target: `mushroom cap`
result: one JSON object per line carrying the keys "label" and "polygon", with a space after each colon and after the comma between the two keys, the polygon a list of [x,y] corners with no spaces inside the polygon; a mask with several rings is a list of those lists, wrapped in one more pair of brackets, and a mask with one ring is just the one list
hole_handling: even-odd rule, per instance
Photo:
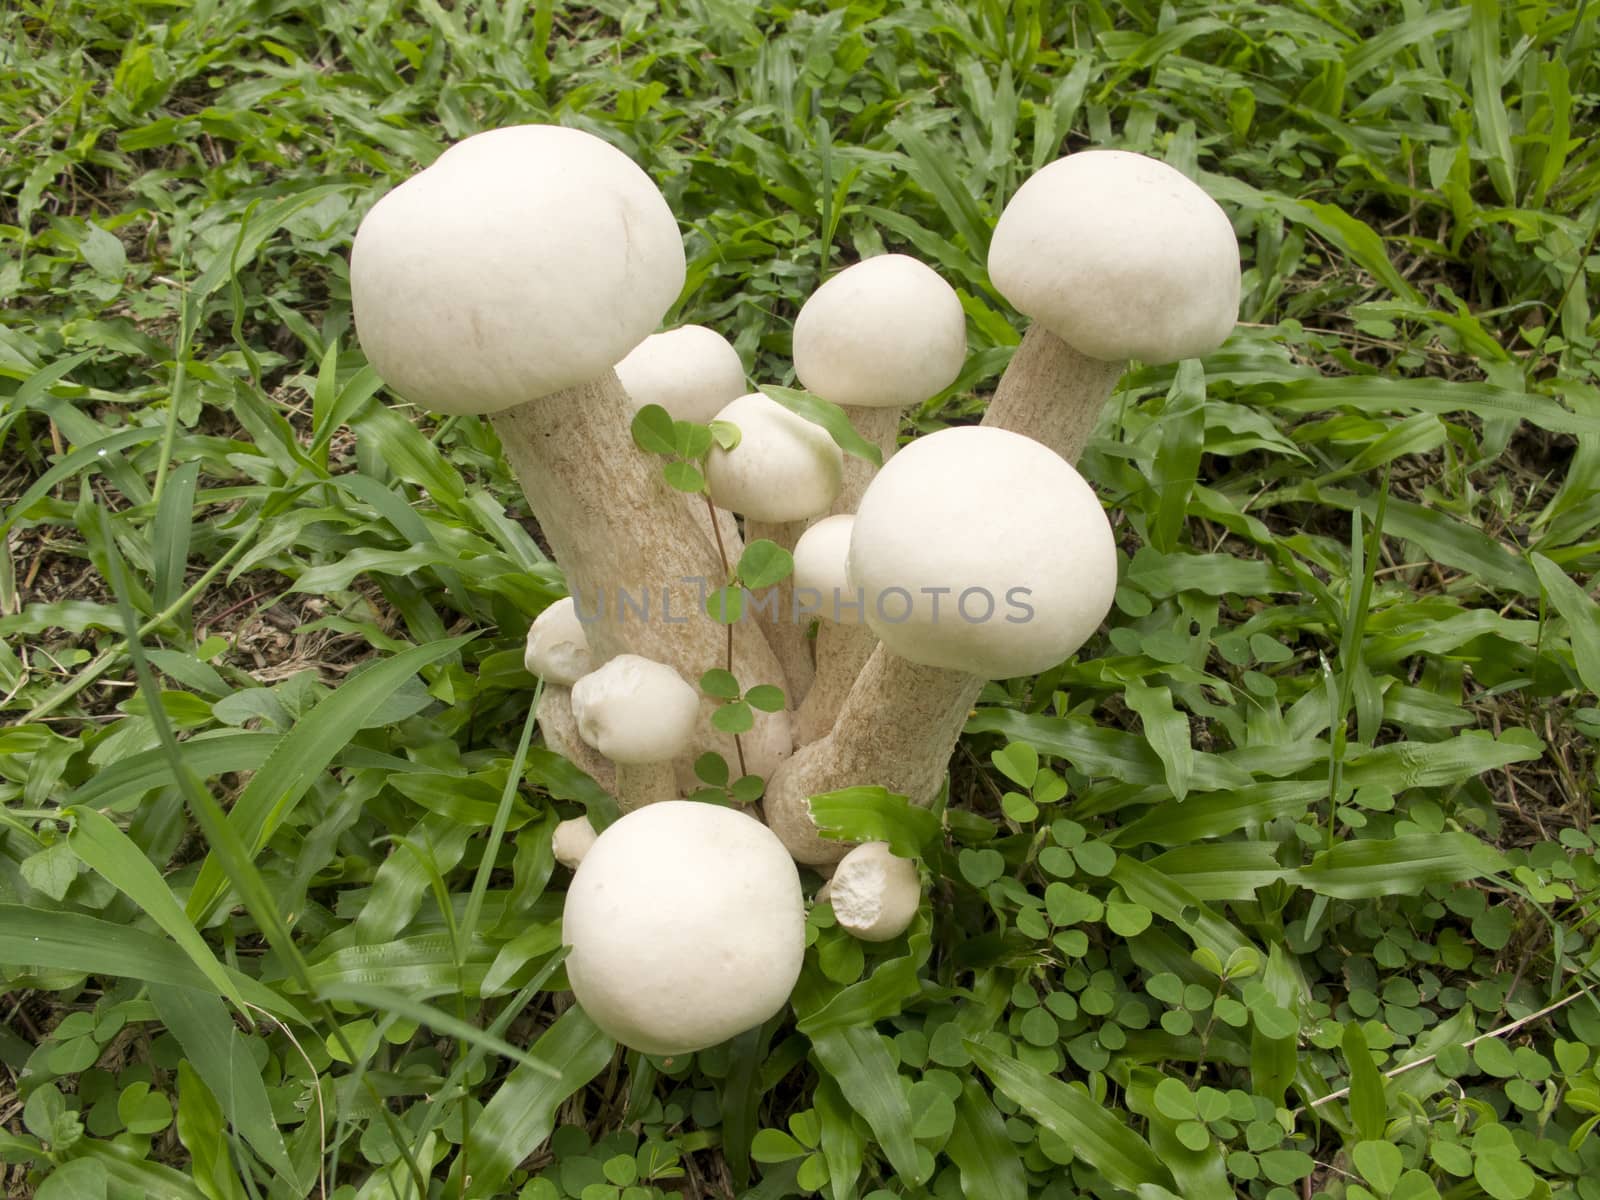
{"label": "mushroom cap", "polygon": [[598,835],[589,819],[585,816],[565,820],[557,824],[552,835],[552,851],[556,861],[570,869],[576,869],[596,840]]}
{"label": "mushroom cap", "polygon": [[707,424],[726,405],[747,391],[744,368],[737,351],[722,335],[702,325],[687,325],[648,336],[614,367],[636,410],[651,404],[662,406],[675,419]]}
{"label": "mushroom cap", "polygon": [[804,955],[805,910],[797,868],[774,833],[750,816],[728,808],[695,801],[665,801],[632,811],[603,831],[580,865],[566,894],[562,938],[571,948],[565,967],[579,1003],[600,1028],[625,1046],[658,1056],[687,1053],[715,1045],[770,1018],[784,1006],[798,977]]}
{"label": "mushroom cap", "polygon": [[865,259],[838,273],[816,290],[800,309],[793,331],[793,364],[802,385],[816,395],[838,405],[903,408],[927,400],[947,387],[958,376],[966,355],[965,315],[955,290],[930,267],[903,254],[886,254]]}
{"label": "mushroom cap", "polygon": [[580,739],[612,761],[621,764],[649,764],[667,761],[683,753],[691,744],[700,708],[699,694],[672,667],[637,655],[625,654],[617,656],[572,684],[571,703]]}
{"label": "mushroom cap", "polygon": [[869,941],[888,941],[904,932],[915,916],[921,901],[921,883],[916,864],[911,860],[894,855],[885,842],[869,842],[853,847],[837,865],[827,886],[828,897],[839,925],[858,938]]}
{"label": "mushroom cap", "polygon": [[1116,546],[1110,525],[1093,490],[1065,460],[1030,438],[1001,428],[972,426],[946,429],[915,441],[889,461],[868,486],[856,514],[847,562],[849,583],[865,590],[865,621],[888,650],[912,662],[997,679],[1037,673],[1063,660],[1089,638],[1110,609],[1117,578]]}
{"label": "mushroom cap", "polygon": [[434,412],[462,414],[493,412],[600,377],[655,328],[684,285],[686,261],[676,220],[652,180],[624,154],[593,134],[554,125],[519,125],[473,135],[446,150],[436,161],[380,198],[362,221],[351,252],[350,285],[356,326],[367,357],[388,385],[405,398]]}
{"label": "mushroom cap", "polygon": [[1086,356],[1114,362],[1134,358],[1154,365],[1202,355],[1220,346],[1237,320],[1241,281],[1238,244],[1229,218],[1205,191],[1177,170],[1157,160],[1126,151],[1098,150],[1070,154],[1037,171],[1015,193],[997,222],[989,249],[988,268],[993,285],[1011,304]]}
{"label": "mushroom cap", "polygon": [[797,594],[804,588],[818,592],[817,616],[841,624],[861,624],[860,608],[855,607],[855,593],[847,580],[846,563],[854,520],[853,514],[837,514],[823,519],[808,527],[798,539],[793,551],[793,584]]}
{"label": "mushroom cap", "polygon": [[569,596],[548,605],[531,624],[526,641],[524,663],[528,673],[543,677],[547,682],[569,687],[592,670],[591,656],[585,627],[578,617],[574,599]]}
{"label": "mushroom cap", "polygon": [[826,430],[758,392],[741,396],[724,407],[715,418],[738,426],[741,440],[731,451],[715,445],[706,459],[706,478],[714,504],[754,520],[772,523],[801,520],[826,513],[842,486],[843,454]]}

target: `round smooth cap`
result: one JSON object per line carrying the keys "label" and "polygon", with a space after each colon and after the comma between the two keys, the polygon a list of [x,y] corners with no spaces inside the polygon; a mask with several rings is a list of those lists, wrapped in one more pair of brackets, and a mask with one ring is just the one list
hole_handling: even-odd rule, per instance
{"label": "round smooth cap", "polygon": [[1132,358],[1155,365],[1206,354],[1222,343],[1237,321],[1242,276],[1237,239],[1228,217],[1203,189],[1167,163],[1116,149],[1075,152],[1040,169],[1019,188],[996,223],[987,266],[994,286],[1011,304],[1086,356],[1116,362]]}
{"label": "round smooth cap", "polygon": [[842,624],[856,625],[861,623],[860,609],[855,606],[856,594],[849,584],[846,572],[846,562],[855,518],[853,514],[836,514],[822,519],[809,526],[798,539],[793,551],[793,583],[797,597],[807,590],[817,592],[816,614],[823,619]]}
{"label": "round smooth cap", "polygon": [[579,1003],[600,1028],[625,1046],[655,1055],[677,1055],[713,1046],[767,1020],[784,1007],[799,976],[804,953],[806,915],[798,871],[780,841],[766,826],[740,811],[696,801],[664,801],[632,811],[603,831],[584,857],[566,894],[562,938],[571,948],[565,967]]}
{"label": "round smooth cap", "polygon": [[793,330],[793,364],[801,384],[815,395],[841,406],[905,408],[938,394],[958,377],[966,355],[965,315],[955,290],[930,267],[904,254],[886,254],[862,260],[827,280],[802,306]]}
{"label": "round smooth cap", "polygon": [[945,429],[915,441],[889,460],[867,488],[856,514],[847,561],[849,583],[864,590],[865,621],[888,650],[912,662],[997,679],[1033,674],[1059,663],[1090,637],[1110,609],[1117,579],[1116,547],[1111,527],[1095,493],[1071,465],[1047,448],[1022,435],[1000,428],[974,426]]}
{"label": "round smooth cap", "polygon": [[519,125],[473,135],[445,151],[432,165],[388,192],[368,212],[357,232],[351,255],[350,286],[358,338],[370,362],[393,390],[424,409],[449,414],[491,413],[600,377],[654,330],[683,287],[686,261],[677,222],[655,184],[630,158],[597,136],[557,125]]}
{"label": "round smooth cap", "polygon": [[715,445],[706,459],[706,477],[710,496],[716,505],[757,521],[773,523],[806,519],[826,512],[842,487],[843,454],[826,430],[759,392],[743,395],[723,408],[715,417],[740,428],[740,442],[730,451]]}
{"label": "round smooth cap", "polygon": [[614,367],[635,411],[650,404],[662,406],[673,418],[704,424],[712,420],[721,409],[747,391],[743,364],[735,348],[722,335],[702,325],[686,325],[647,337]]}

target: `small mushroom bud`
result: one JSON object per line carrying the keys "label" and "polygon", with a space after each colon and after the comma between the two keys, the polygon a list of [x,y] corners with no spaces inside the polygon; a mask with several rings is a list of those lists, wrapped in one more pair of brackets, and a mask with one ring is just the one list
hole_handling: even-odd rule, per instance
{"label": "small mushroom bud", "polygon": [[532,623],[527,636],[524,662],[527,670],[550,683],[569,687],[593,669],[586,631],[578,617],[573,597],[565,597],[547,606]]}
{"label": "small mushroom bud", "polygon": [[691,747],[700,710],[700,697],[670,666],[634,655],[619,655],[573,684],[572,707],[580,738],[617,765],[619,800],[632,806],[675,798],[678,792],[671,760]]}
{"label": "small mushroom bud", "polygon": [[552,851],[557,862],[566,867],[575,870],[597,839],[597,834],[587,816],[561,821],[552,833]]}
{"label": "small mushroom bud", "polygon": [[856,846],[838,863],[825,890],[839,925],[863,941],[889,941],[904,932],[915,916],[921,901],[921,884],[916,863],[893,854],[886,843],[872,842]]}
{"label": "small mushroom bud", "polygon": [[770,1018],[784,1007],[800,973],[805,947],[805,910],[798,872],[776,835],[750,816],[717,804],[673,800],[629,813],[602,832],[576,872],[566,895],[562,938],[571,948],[565,967],[578,1002],[599,1027],[626,1047],[657,1055],[684,1054],[715,1045]]}

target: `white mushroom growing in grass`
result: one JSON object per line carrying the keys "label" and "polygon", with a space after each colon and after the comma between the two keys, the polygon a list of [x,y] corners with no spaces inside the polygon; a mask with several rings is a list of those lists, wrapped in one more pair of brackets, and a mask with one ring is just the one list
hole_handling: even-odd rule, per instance
{"label": "white mushroom growing in grass", "polygon": [[[717,420],[736,426],[741,436],[733,448],[713,447],[706,460],[706,482],[714,504],[744,516],[746,543],[767,539],[791,551],[809,519],[827,512],[841,488],[844,454],[823,427],[807,420],[760,392],[740,396],[717,414]],[[813,662],[804,624],[795,618],[791,580],[784,580],[757,613],[758,625],[774,650],[788,682],[788,699],[792,706],[804,696],[812,680]]]}
{"label": "white mushroom growing in grass", "polygon": [[1241,280],[1237,241],[1227,214],[1196,184],[1164,162],[1121,150],[1089,150],[1070,155],[1046,166],[1019,187],[997,222],[987,258],[995,290],[1033,321],[990,402],[983,424],[1014,430],[1044,443],[1069,461],[1076,461],[1129,358],[1156,365],[1207,354],[1223,342],[1237,320]]}
{"label": "white mushroom growing in grass", "polygon": [[[633,406],[611,368],[654,330],[683,287],[686,263],[676,220],[654,183],[627,156],[591,134],[558,126],[522,125],[481,133],[446,150],[433,164],[384,195],[362,220],[352,252],[350,280],[356,326],[368,357],[390,388],[433,413],[488,414],[542,531],[584,611],[597,614],[587,633],[596,663],[628,651],[671,664],[690,680],[725,659],[727,631],[710,621],[630,620],[619,593],[648,591],[657,612],[694,613],[703,581],[723,576],[721,559],[655,461],[635,447],[629,427]],[[743,686],[782,683],[781,669],[758,629],[736,629],[732,670]],[[759,714],[752,741],[779,745],[789,739],[785,714]]]}
{"label": "white mushroom growing in grass", "polygon": [[[616,373],[636,410],[650,404],[662,407],[675,419],[708,424],[726,405],[747,392],[744,367],[736,348],[718,332],[701,325],[686,325],[649,336],[616,365]],[[737,559],[741,547],[737,525],[730,514],[717,513],[718,531],[730,560]],[[683,498],[697,527],[708,530],[713,511],[706,506],[703,496],[690,495]]]}
{"label": "white mushroom growing in grass", "polygon": [[573,684],[572,708],[580,738],[616,765],[619,800],[626,808],[677,798],[677,778],[671,763],[691,747],[702,705],[699,694],[669,666],[635,655],[619,655]]}
{"label": "white mushroom growing in grass", "polygon": [[985,680],[1034,674],[1061,662],[1091,636],[1109,610],[1117,581],[1116,546],[1108,520],[1092,489],[1063,458],[1029,438],[999,428],[965,427],[944,430],[915,441],[884,466],[863,497],[852,531],[847,566],[848,581],[866,594],[865,619],[882,642],[852,687],[830,733],[798,749],[769,780],[765,808],[768,821],[800,862],[817,863],[839,860],[849,844],[822,838],[810,813],[809,797],[853,785],[880,785],[925,806],[938,791],[955,743]]}
{"label": "white mushroom growing in grass", "polygon": [[575,603],[571,597],[565,597],[547,606],[532,622],[526,640],[524,662],[527,671],[542,678],[548,683],[569,687],[592,670],[593,665],[584,624],[579,620]]}
{"label": "white mushroom growing in grass", "polygon": [[[965,316],[957,293],[930,267],[904,254],[884,254],[859,261],[826,281],[808,298],[797,316],[793,334],[793,364],[800,383],[816,396],[842,407],[862,437],[878,446],[886,460],[894,451],[901,412],[936,395],[957,379],[966,356]],[[845,465],[845,483],[834,512],[853,512],[874,471],[869,461],[852,457]]]}
{"label": "white mushroom growing in grass", "polygon": [[603,831],[583,859],[566,894],[562,938],[571,948],[565,966],[578,1002],[599,1027],[626,1047],[657,1055],[681,1055],[715,1045],[765,1021],[784,1007],[799,976],[805,949],[805,908],[797,868],[773,833],[747,814],[717,805],[690,801],[669,801],[629,813]]}
{"label": "white mushroom growing in grass", "polygon": [[588,817],[579,817],[559,822],[552,833],[552,852],[557,862],[570,869],[576,869],[598,837]]}
{"label": "white mushroom growing in grass", "polygon": [[830,901],[837,923],[856,937],[868,941],[889,941],[904,932],[915,917],[922,895],[919,873],[915,861],[894,855],[886,843],[872,842],[854,846],[839,862],[817,899]]}

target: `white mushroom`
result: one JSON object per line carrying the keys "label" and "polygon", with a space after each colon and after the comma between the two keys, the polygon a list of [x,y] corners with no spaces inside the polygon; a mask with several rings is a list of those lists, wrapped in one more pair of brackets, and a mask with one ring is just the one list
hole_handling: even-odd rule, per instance
{"label": "white mushroom", "polygon": [[921,899],[921,883],[916,863],[893,854],[886,843],[872,842],[853,847],[837,865],[820,899],[828,899],[840,926],[862,940],[878,942],[891,940],[904,932],[916,915]]}
{"label": "white mushroom", "polygon": [[921,804],[930,803],[945,775],[948,758],[984,680],[1035,673],[1063,660],[1091,635],[1110,607],[1116,584],[1116,547],[1107,519],[1091,489],[1064,459],[1025,437],[998,428],[966,427],[943,430],[911,444],[886,465],[869,487],[854,522],[847,568],[850,584],[865,591],[867,622],[882,640],[853,685],[830,734],[801,748],[769,781],[764,805],[768,821],[801,862],[836,861],[848,846],[821,838],[810,815],[809,796],[857,784],[878,784]]}
{"label": "white mushroom", "polygon": [[794,549],[795,612],[802,617],[809,612],[819,618],[816,640],[816,674],[795,715],[795,741],[801,746],[825,734],[832,726],[847,693],[878,641],[862,618],[864,606],[860,592],[850,587],[845,570],[854,516],[839,513],[816,522],[801,535]]}
{"label": "white mushroom", "polygon": [[597,839],[597,833],[587,817],[579,817],[559,822],[552,833],[552,853],[559,864],[575,870]]}
{"label": "white mushroom", "polygon": [[593,669],[584,623],[579,619],[573,598],[565,597],[547,606],[532,623],[527,636],[524,661],[527,670],[551,683],[569,687]]}
{"label": "white mushroom", "polygon": [[1240,292],[1238,243],[1226,213],[1197,185],[1166,163],[1125,151],[1097,150],[1076,153],[1049,164],[1020,186],[996,224],[987,259],[991,281],[1002,296],[1033,321],[989,405],[984,422],[1029,435],[1075,462],[1116,380],[1131,357],[1154,365],[1202,355],[1221,345],[1236,321]]}
{"label": "white mushroom", "polygon": [[[747,391],[743,364],[736,349],[722,335],[702,325],[686,325],[649,336],[614,367],[634,409],[654,404],[664,408],[673,418],[703,424],[711,422],[720,410]],[[716,542],[717,537],[730,561],[736,561],[742,548],[737,524],[731,514],[710,508],[701,495],[684,495],[683,500],[694,524]]]}
{"label": "white mushroom", "polygon": [[615,797],[618,792],[615,766],[583,741],[579,734],[572,708],[570,687],[547,683],[540,694],[536,712],[538,727],[547,748],[562,756],[588,775],[603,789]]}
{"label": "white mushroom", "polygon": [[[730,451],[715,446],[706,459],[708,491],[717,505],[745,516],[746,543],[768,538],[788,550],[793,548],[808,519],[826,513],[841,487],[844,455],[827,431],[758,392],[735,399],[716,418],[739,427],[741,437]],[[795,618],[791,580],[782,581],[756,614],[758,624],[782,665],[790,704],[797,704],[811,686],[813,661],[804,623]]]}
{"label": "white mushroom", "polygon": [[702,325],[687,325],[649,336],[616,365],[616,372],[635,409],[653,404],[661,406],[676,419],[708,424],[722,408],[746,392],[744,367],[737,351],[722,335]]}
{"label": "white mushroom", "polygon": [[715,418],[739,427],[741,438],[730,451],[714,445],[706,461],[706,479],[714,503],[759,524],[774,525],[800,521],[825,513],[840,488],[843,454],[826,430],[757,391],[740,397],[725,406]]}
{"label": "white mushroom", "polygon": [[629,808],[677,797],[676,774],[668,764],[691,747],[700,713],[700,696],[672,667],[635,655],[619,655],[572,685],[572,708],[580,738],[617,765],[619,802]]}
{"label": "white mushroom", "polygon": [[[721,558],[655,460],[634,446],[628,425],[632,404],[611,369],[654,329],[683,286],[686,266],[676,220],[651,180],[621,152],[591,134],[556,126],[515,126],[470,137],[376,202],[360,226],[352,252],[351,287],[356,326],[369,359],[392,389],[432,412],[489,413],[508,460],[579,604],[597,616],[587,631],[594,662],[628,651],[669,663],[691,680],[725,659],[727,631],[709,620],[681,620],[699,609],[701,581],[722,576]],[[781,668],[758,629],[736,628],[733,671],[744,687],[783,681]],[[623,594],[649,597],[653,617],[629,620]],[[775,725],[772,715],[758,714],[758,725]]]}
{"label": "white mushroom", "polygon": [[798,978],[804,955],[805,913],[798,872],[777,838],[755,819],[732,809],[698,802],[672,801],[631,812],[603,831],[576,872],[564,902],[563,939],[571,948],[565,966],[578,1002],[600,1028],[624,1045],[653,1055],[679,1055],[715,1045],[770,1018],[783,1008]]}
{"label": "white mushroom", "polygon": [[[824,282],[802,306],[793,330],[793,362],[798,379],[807,390],[843,408],[862,436],[878,445],[886,458],[894,452],[901,411],[939,393],[958,377],[966,355],[965,315],[955,290],[928,266],[903,254],[886,254],[861,260]],[[845,482],[833,512],[853,511],[874,470],[868,462],[853,457],[845,464]]]}

